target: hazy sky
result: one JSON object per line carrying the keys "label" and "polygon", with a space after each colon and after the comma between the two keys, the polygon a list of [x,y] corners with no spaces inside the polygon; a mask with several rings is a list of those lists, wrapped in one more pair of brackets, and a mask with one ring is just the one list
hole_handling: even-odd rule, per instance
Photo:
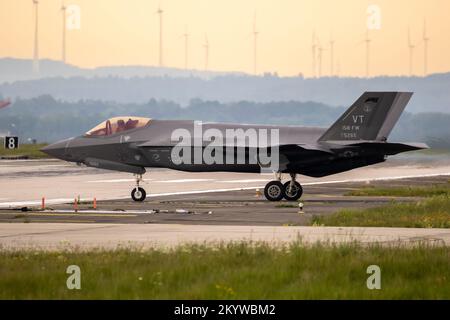
{"label": "hazy sky", "polygon": [[[87,67],[110,65],[158,65],[159,23],[156,11],[160,2],[163,10],[164,66],[184,68],[184,40],[182,36],[187,24],[189,35],[189,68],[204,69],[204,37],[207,32],[210,45],[209,66],[211,70],[253,72],[253,17],[256,10],[256,23],[258,34],[257,73],[277,71],[281,75],[312,75],[312,33],[314,29],[323,48],[322,75],[330,74],[330,55],[329,44],[331,32],[335,41],[335,68],[342,75],[365,76],[365,46],[364,41],[368,15],[367,10],[369,5],[377,5],[381,10],[381,29],[370,31],[371,44],[370,75],[394,75],[409,74],[407,30],[410,25],[412,41],[416,46],[414,50],[414,74],[423,75],[424,48],[422,38],[423,21],[426,17],[429,38],[429,73],[450,71],[450,0],[204,0],[65,0],[66,5],[75,4],[81,8],[81,29],[67,31],[67,61],[78,66]],[[32,0],[0,0],[0,57],[32,58],[34,18]],[[61,0],[39,0],[39,24],[40,58],[61,59],[61,35],[62,31]]]}

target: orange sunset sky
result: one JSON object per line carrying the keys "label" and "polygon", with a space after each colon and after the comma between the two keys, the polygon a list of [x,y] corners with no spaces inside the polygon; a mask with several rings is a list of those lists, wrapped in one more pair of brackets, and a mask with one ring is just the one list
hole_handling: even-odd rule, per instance
{"label": "orange sunset sky", "polygon": [[[334,67],[340,76],[365,76],[365,38],[368,5],[377,5],[381,11],[381,29],[370,31],[371,44],[370,75],[404,75],[409,73],[409,60],[407,32],[409,26],[414,47],[413,74],[423,75],[424,65],[423,25],[426,18],[429,41],[428,73],[450,71],[450,0],[444,0],[218,0],[66,0],[65,5],[76,4],[80,9],[80,30],[67,30],[67,62],[82,67],[92,67],[110,65],[158,65],[159,21],[156,13],[159,3],[163,10],[163,48],[164,66],[184,68],[184,40],[182,36],[187,25],[189,36],[189,68],[204,69],[204,37],[207,32],[210,45],[209,70],[253,72],[253,39],[251,35],[255,11],[258,37],[257,73],[276,72],[286,77],[302,73],[306,76],[312,76],[312,34],[314,29],[323,50],[322,75],[329,75],[331,60],[329,46],[331,33],[335,41]],[[33,54],[34,17],[32,0],[0,0],[0,57],[32,58]],[[60,0],[39,0],[39,54],[40,58],[61,59],[62,17]]]}

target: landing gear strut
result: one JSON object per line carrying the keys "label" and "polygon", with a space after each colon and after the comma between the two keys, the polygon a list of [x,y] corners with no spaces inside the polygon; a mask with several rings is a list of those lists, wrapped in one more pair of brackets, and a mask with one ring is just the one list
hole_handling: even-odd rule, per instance
{"label": "landing gear strut", "polygon": [[284,198],[289,201],[297,201],[301,197],[303,193],[303,189],[301,185],[296,180],[296,174],[291,172],[291,180],[283,184],[281,181],[281,174],[276,172],[276,180],[271,181],[265,186],[264,190],[264,194],[267,200],[272,201],[279,201]]}
{"label": "landing gear strut", "polygon": [[134,201],[136,201],[141,202],[145,200],[146,196],[146,191],[141,187],[139,185],[142,180],[142,174],[136,174],[136,187],[132,189],[131,196]]}

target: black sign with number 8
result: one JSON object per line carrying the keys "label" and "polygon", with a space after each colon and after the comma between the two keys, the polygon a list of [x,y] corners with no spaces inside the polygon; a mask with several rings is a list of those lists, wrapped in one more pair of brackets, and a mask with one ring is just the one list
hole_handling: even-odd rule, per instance
{"label": "black sign with number 8", "polygon": [[6,136],[4,142],[5,149],[16,149],[19,147],[19,143],[18,138],[17,136],[10,136],[12,137]]}

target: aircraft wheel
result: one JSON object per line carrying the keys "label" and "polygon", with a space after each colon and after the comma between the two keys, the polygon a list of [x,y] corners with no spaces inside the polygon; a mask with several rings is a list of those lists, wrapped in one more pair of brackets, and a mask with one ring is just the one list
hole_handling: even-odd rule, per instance
{"label": "aircraft wheel", "polygon": [[264,194],[267,200],[272,201],[281,201],[284,195],[284,188],[283,184],[279,181],[275,180],[268,183],[267,183],[264,189]]}
{"label": "aircraft wheel", "polygon": [[146,193],[144,189],[140,187],[136,188],[134,188],[131,193],[131,196],[134,201],[136,201],[140,202],[144,201],[146,197]]}
{"label": "aircraft wheel", "polygon": [[284,184],[284,198],[289,201],[297,201],[301,197],[303,193],[303,189],[301,185],[296,181],[295,180],[294,185],[292,188],[291,192],[289,192],[290,181],[289,181]]}

